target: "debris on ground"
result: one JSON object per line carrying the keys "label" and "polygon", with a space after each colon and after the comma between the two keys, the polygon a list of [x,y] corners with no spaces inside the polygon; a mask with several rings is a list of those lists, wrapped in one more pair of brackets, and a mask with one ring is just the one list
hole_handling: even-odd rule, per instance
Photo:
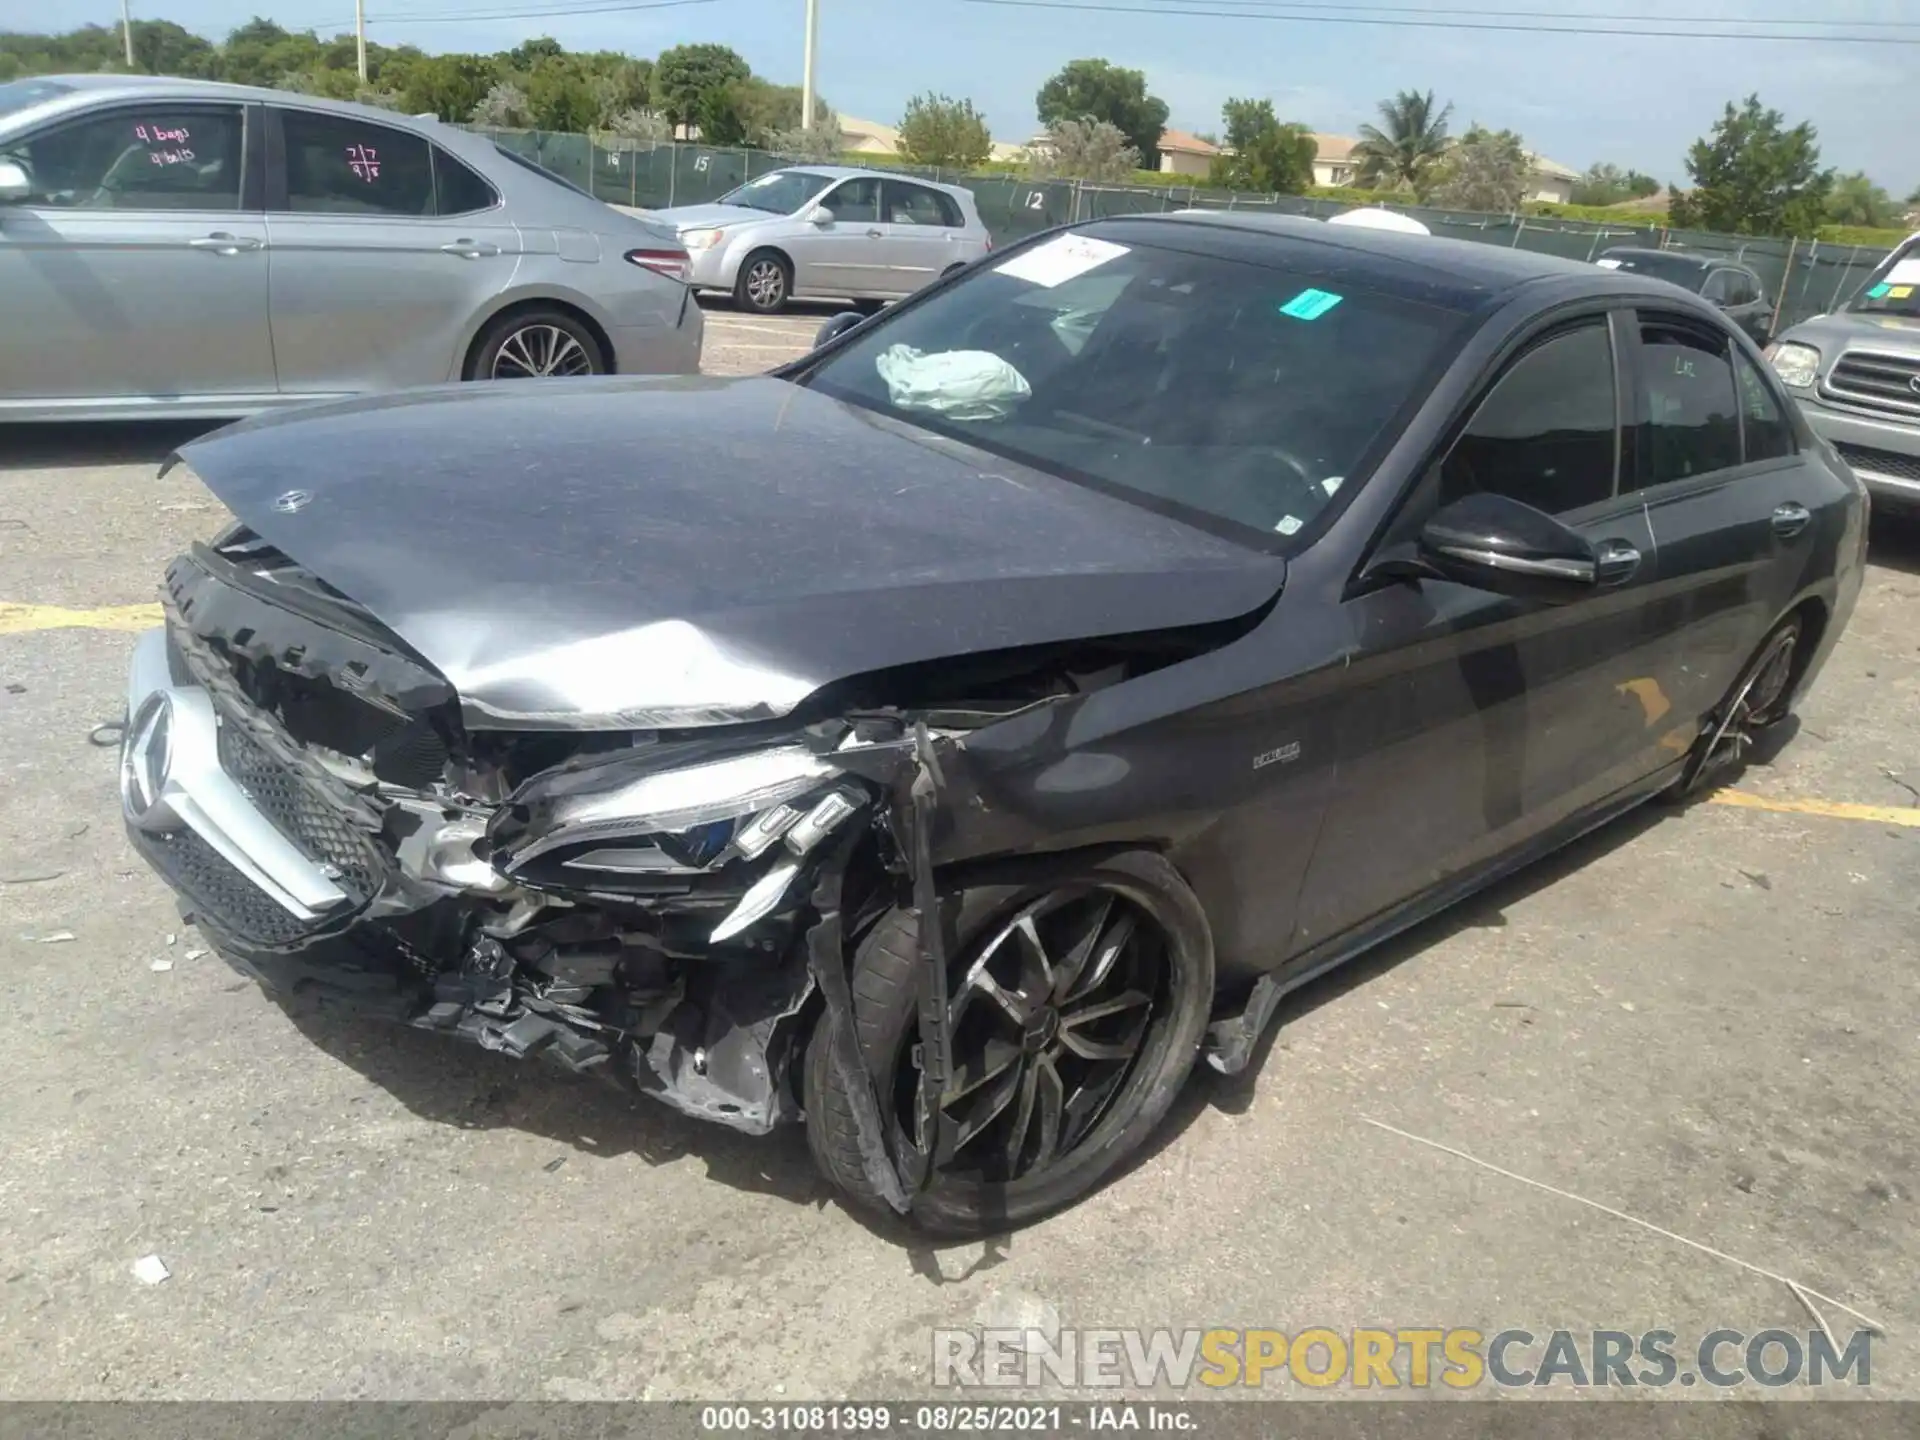
{"label": "debris on ground", "polygon": [[204,948],[190,948],[185,953],[184,958],[188,961],[194,961],[202,958],[211,952]]}
{"label": "debris on ground", "polygon": [[168,972],[173,968],[173,960],[168,957],[156,958],[150,962],[150,970],[157,972]]}
{"label": "debris on ground", "polygon": [[150,1254],[136,1261],[132,1268],[133,1275],[144,1284],[157,1285],[170,1278],[171,1272],[163,1260],[156,1254]]}
{"label": "debris on ground", "polygon": [[167,947],[171,948],[175,946],[177,941],[177,935],[173,933],[168,933],[165,937],[165,943]]}
{"label": "debris on ground", "polygon": [[68,872],[61,870],[52,870],[50,871],[3,875],[0,875],[0,885],[21,885],[46,882],[60,878]]}
{"label": "debris on ground", "polygon": [[52,944],[76,941],[76,936],[72,931],[60,930],[43,936],[27,937],[35,943]]}
{"label": "debris on ground", "polygon": [[549,1161],[542,1167],[545,1172],[550,1173],[556,1172],[559,1169],[566,1163],[566,1157],[562,1156]]}

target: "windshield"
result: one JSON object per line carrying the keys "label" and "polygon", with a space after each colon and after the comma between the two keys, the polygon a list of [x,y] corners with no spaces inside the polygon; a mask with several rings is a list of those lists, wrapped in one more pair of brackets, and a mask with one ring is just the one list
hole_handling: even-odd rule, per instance
{"label": "windshield", "polygon": [[[1066,234],[1021,251],[867,330],[807,374],[803,382],[854,403],[1157,508],[1260,531],[1268,547],[1307,528],[1361,466],[1423,386],[1443,345],[1462,323],[1458,312],[1372,292],[1323,271],[1230,260]],[[1313,262],[1336,253],[1298,243],[1287,250]]]}
{"label": "windshield", "polygon": [[1857,313],[1898,316],[1904,318],[1920,318],[1920,238],[1909,241],[1894,252],[1848,305],[1848,310]]}
{"label": "windshield", "polygon": [[73,87],[55,82],[36,80],[23,80],[0,84],[0,118],[71,92]]}
{"label": "windshield", "polygon": [[721,196],[717,203],[759,210],[781,215],[795,214],[832,183],[831,177],[799,171],[786,170],[769,172]]}
{"label": "windshield", "polygon": [[1662,279],[1694,292],[1700,291],[1707,268],[1697,257],[1649,252],[1611,252],[1601,257],[1597,263],[1604,268],[1618,269]]}

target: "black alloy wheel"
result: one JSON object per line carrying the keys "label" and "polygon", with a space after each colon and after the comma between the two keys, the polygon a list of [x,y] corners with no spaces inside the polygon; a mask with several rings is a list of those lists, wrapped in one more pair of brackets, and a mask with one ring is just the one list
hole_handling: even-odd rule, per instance
{"label": "black alloy wheel", "polygon": [[[1194,1062],[1212,1003],[1212,945],[1197,901],[1168,861],[1147,851],[1095,859],[1037,862],[1026,885],[979,885],[958,897],[949,1007],[954,1062],[936,1130],[924,1108],[918,1035],[916,927],[911,914],[896,910],[881,920],[859,948],[852,977],[857,1038],[877,1081],[894,1154],[924,1154],[938,1133],[932,1182],[914,1203],[913,1221],[923,1229],[945,1235],[981,1234],[1017,1226],[1081,1198],[1142,1142],[1161,1119]],[[885,1207],[865,1175],[849,1105],[821,1022],[813,1035],[804,1079],[810,1141],[820,1167],[851,1199],[869,1209]]]}
{"label": "black alloy wheel", "polygon": [[1742,765],[1759,737],[1786,717],[1802,631],[1801,620],[1795,615],[1769,634],[1742,672],[1723,704],[1716,710],[1689,763],[1687,771],[1672,793],[1677,799],[1699,795],[1710,777]]}

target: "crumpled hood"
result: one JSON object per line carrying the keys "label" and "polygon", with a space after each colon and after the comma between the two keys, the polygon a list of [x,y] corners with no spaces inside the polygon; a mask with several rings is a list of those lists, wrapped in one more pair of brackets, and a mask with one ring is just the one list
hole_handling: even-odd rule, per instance
{"label": "crumpled hood", "polygon": [[371,613],[440,671],[459,693],[467,723],[478,728],[629,729],[716,724],[784,715],[824,684],[891,667],[1001,649],[1231,620],[1256,611],[1281,589],[1285,561],[1119,499],[918,431],[778,378],[631,378],[468,384],[262,415],[185,446],[179,455],[244,524]]}

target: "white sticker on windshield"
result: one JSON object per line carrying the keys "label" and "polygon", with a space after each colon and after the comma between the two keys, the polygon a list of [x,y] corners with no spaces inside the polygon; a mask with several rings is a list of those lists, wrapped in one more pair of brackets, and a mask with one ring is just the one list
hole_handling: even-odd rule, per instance
{"label": "white sticker on windshield", "polygon": [[1281,518],[1274,527],[1277,532],[1283,535],[1290,536],[1296,533],[1303,528],[1304,522],[1298,517],[1291,515],[1286,515]]}
{"label": "white sticker on windshield", "polygon": [[1911,285],[1920,285],[1920,258],[1902,260],[1895,264],[1882,279],[1884,283],[1890,286]]}
{"label": "white sticker on windshield", "polygon": [[1057,237],[1020,254],[995,267],[996,271],[1047,288],[1058,286],[1128,252],[1128,247],[1084,235],[1070,234]]}
{"label": "white sticker on windshield", "polygon": [[1600,268],[1609,269],[1618,269],[1622,267],[1623,262],[1616,258],[1601,258],[1594,263]]}

